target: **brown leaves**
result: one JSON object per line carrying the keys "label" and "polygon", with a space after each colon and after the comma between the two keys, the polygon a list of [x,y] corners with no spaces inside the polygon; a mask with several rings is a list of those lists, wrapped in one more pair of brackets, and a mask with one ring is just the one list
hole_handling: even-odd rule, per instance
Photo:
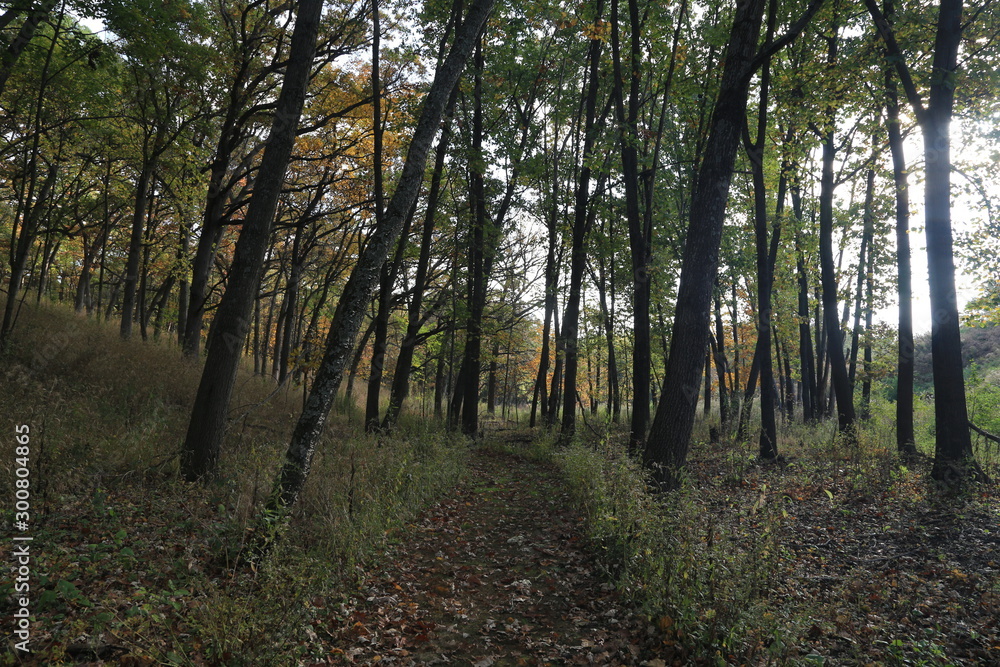
{"label": "brown leaves", "polygon": [[638,649],[630,638],[635,633],[622,620],[628,615],[621,610],[612,586],[602,585],[589,555],[582,549],[577,518],[567,511],[568,502],[553,472],[527,462],[482,452],[472,460],[469,479],[449,496],[427,510],[403,535],[389,562],[367,574],[363,598],[353,613],[365,615],[368,634],[361,636],[346,626],[340,630],[338,646],[354,645],[342,655],[344,661],[367,665],[378,655],[394,664],[413,665],[455,661],[475,665],[607,664],[612,665],[636,664]]}

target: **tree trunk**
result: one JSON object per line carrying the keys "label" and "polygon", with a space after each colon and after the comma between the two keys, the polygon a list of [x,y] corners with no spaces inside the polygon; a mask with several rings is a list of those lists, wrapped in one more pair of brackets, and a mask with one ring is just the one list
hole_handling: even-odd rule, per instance
{"label": "tree trunk", "polygon": [[131,230],[124,280],[120,333],[121,339],[128,340],[131,336],[134,318],[145,224],[150,202],[149,192],[155,166],[155,161],[147,155],[151,149],[148,145],[143,148],[144,155],[142,167],[137,181]]}
{"label": "tree trunk", "polygon": [[6,45],[6,49],[0,54],[0,94],[2,94],[15,64],[34,35],[38,26],[57,4],[57,0],[43,0],[37,7],[28,12],[16,36]]}
{"label": "tree trunk", "polygon": [[874,212],[875,176],[874,163],[876,156],[872,155],[872,165],[867,172],[863,219],[863,228],[859,255],[858,272],[856,284],[855,301],[854,326],[852,332],[849,367],[849,376],[852,388],[856,386],[857,368],[857,358],[861,343],[861,320],[866,300],[864,296],[866,280],[871,272],[871,266],[872,245],[874,233]]}
{"label": "tree trunk", "polygon": [[[885,77],[887,96],[887,125],[890,152],[892,157],[895,201],[897,279],[897,289],[899,306],[898,323],[896,420],[897,449],[902,455],[916,455],[913,415],[914,401],[913,395],[914,355],[912,313],[912,282],[910,265],[909,218],[909,195],[906,164],[900,123],[897,87],[891,68],[887,67]],[[886,4],[886,14],[891,15],[891,5]]]}
{"label": "tree trunk", "polygon": [[366,431],[370,433],[379,429],[380,425],[379,409],[385,360],[388,342],[388,328],[392,307],[392,291],[403,262],[404,252],[408,242],[409,231],[415,211],[415,207],[410,207],[392,262],[385,263],[380,272],[380,282],[374,326],[374,335],[371,364],[367,389],[365,425]]}
{"label": "tree trunk", "polygon": [[841,324],[838,318],[837,297],[838,288],[832,248],[834,179],[833,173],[835,153],[834,133],[831,128],[824,134],[822,146],[823,152],[820,201],[820,246],[822,297],[825,333],[827,344],[827,357],[829,361],[833,388],[836,398],[839,432],[850,434],[854,427],[855,415],[852,389],[845,359]]}
{"label": "tree trunk", "polygon": [[[801,243],[801,232],[797,231],[795,237],[798,292],[799,342],[800,375],[802,387],[803,421],[809,423],[818,419],[816,372],[812,337],[810,327],[809,292],[809,276],[806,270],[804,254]],[[792,190],[793,211],[799,223],[799,230],[802,226],[801,199],[797,187]]]}
{"label": "tree trunk", "polygon": [[[566,358],[563,396],[562,439],[567,441],[575,432],[579,351],[578,346],[580,305],[586,258],[585,240],[594,219],[590,213],[591,201],[590,183],[592,170],[591,159],[596,141],[597,123],[597,101],[600,85],[599,71],[602,40],[593,37],[590,41],[588,52],[588,72],[583,100],[584,114],[582,161],[575,196],[574,220],[572,227],[569,292],[566,301],[562,329]],[[596,0],[594,20],[600,23],[604,5],[603,0]],[[638,201],[636,192],[634,202],[636,217],[638,217]],[[626,181],[626,190],[630,187]]]}
{"label": "tree trunk", "polygon": [[698,177],[698,185],[692,201],[689,225],[683,255],[671,344],[662,393],[643,455],[644,464],[652,469],[655,481],[666,489],[678,484],[677,474],[686,460],[700,380],[702,356],[707,344],[711,298],[717,267],[722,227],[728,201],[728,194],[736,153],[745,121],[752,60],[756,51],[765,4],[763,0],[748,0],[737,7],[730,36],[719,95],[715,104],[710,132]]}
{"label": "tree trunk", "polygon": [[[551,354],[550,343],[552,335],[552,324],[557,308],[556,302],[559,276],[559,265],[556,254],[556,249],[558,242],[558,154],[556,146],[558,135],[553,140],[553,161],[552,170],[553,176],[550,197],[550,205],[547,218],[548,236],[548,244],[545,269],[544,319],[541,351],[529,423],[532,429],[536,423],[536,406],[540,403],[542,420],[546,424],[550,423],[549,414],[548,372]],[[555,327],[558,338],[558,323]]]}
{"label": "tree trunk", "polygon": [[305,253],[301,253],[301,238],[304,231],[305,222],[303,221],[295,228],[295,237],[292,244],[290,262],[289,275],[285,288],[285,292],[283,300],[282,335],[280,341],[280,346],[276,351],[276,357],[278,364],[277,382],[281,384],[286,381],[289,371],[289,366],[293,342],[294,324],[298,308],[299,290],[303,266],[305,259]]}
{"label": "tree trunk", "polygon": [[[382,429],[390,429],[396,422],[409,392],[409,380],[414,354],[419,341],[418,334],[423,322],[421,314],[430,263],[431,249],[445,161],[452,134],[452,116],[457,97],[457,88],[452,91],[445,114],[446,118],[436,150],[434,170],[432,175],[421,239],[420,252],[414,280],[413,291],[407,313],[407,328],[401,343],[394,374],[389,403],[382,425]],[[436,395],[440,385],[436,382],[435,387]]]}
{"label": "tree trunk", "polygon": [[730,421],[730,398],[727,386],[727,359],[725,349],[725,336],[721,312],[721,296],[717,290],[714,299],[715,335],[709,339],[715,363],[719,386],[720,422],[724,432]]}
{"label": "tree trunk", "polygon": [[483,104],[482,81],[485,65],[482,49],[482,35],[476,43],[474,62],[473,120],[472,137],[472,163],[470,167],[470,200],[472,204],[472,218],[471,241],[469,251],[469,316],[467,320],[462,382],[458,390],[462,392],[462,432],[468,436],[475,436],[478,432],[479,397],[481,365],[482,323],[487,291],[485,263],[486,245],[486,231],[485,165],[483,149]]}
{"label": "tree trunk", "polygon": [[341,378],[366,306],[377,280],[380,268],[401,231],[404,220],[417,195],[423,175],[427,155],[448,99],[475,44],[493,4],[493,0],[476,0],[472,5],[464,23],[458,31],[449,56],[437,70],[410,145],[400,178],[386,210],[385,224],[372,235],[358,260],[344,289],[328,335],[326,352],[307,399],[306,407],[296,426],[270,505],[275,510],[287,508],[295,503],[308,475],[314,451]]}
{"label": "tree trunk", "polygon": [[923,134],[925,165],[925,233],[927,238],[928,276],[933,317],[931,334],[936,426],[936,445],[933,478],[953,486],[970,476],[983,475],[973,458],[963,373],[960,328],[956,296],[950,206],[950,175],[951,169],[949,128],[954,102],[958,51],[962,36],[962,0],[941,0],[937,25],[928,105],[924,107],[889,24],[879,12],[874,0],[864,0],[894,63]]}
{"label": "tree trunk", "polygon": [[277,102],[274,120],[264,151],[243,227],[236,247],[227,287],[211,327],[208,357],[197,394],[186,439],[182,451],[181,470],[185,478],[191,481],[214,475],[225,430],[230,400],[253,303],[260,285],[264,257],[269,243],[278,198],[292,150],[315,52],[323,0],[301,0],[291,41],[287,69]]}

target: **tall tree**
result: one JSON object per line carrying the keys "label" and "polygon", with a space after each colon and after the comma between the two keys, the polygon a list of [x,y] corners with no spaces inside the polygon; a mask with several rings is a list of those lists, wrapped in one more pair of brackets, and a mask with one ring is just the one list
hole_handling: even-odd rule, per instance
{"label": "tall tree", "polygon": [[931,338],[934,385],[936,444],[933,478],[948,484],[956,484],[967,478],[981,473],[973,457],[963,370],[960,325],[956,295],[951,214],[951,156],[950,127],[958,78],[958,53],[962,35],[962,0],[940,0],[931,67],[930,88],[926,105],[912,78],[907,61],[896,40],[895,31],[873,0],[864,0],[886,47],[923,135],[924,155],[924,199],[931,309],[933,314]]}
{"label": "tall tree", "polygon": [[225,429],[230,400],[254,302],[260,285],[264,258],[270,239],[276,207],[293,147],[315,53],[323,0],[301,0],[291,41],[288,66],[276,106],[274,119],[264,151],[244,224],[236,248],[228,284],[210,331],[209,350],[182,451],[181,470],[185,478],[192,481],[214,474]]}
{"label": "tall tree", "polygon": [[[896,426],[897,448],[901,454],[912,455],[916,453],[913,410],[914,348],[912,314],[912,299],[911,254],[909,236],[909,184],[902,135],[897,81],[891,63],[885,65],[886,119],[889,147],[892,159],[895,206],[898,312],[897,391],[896,404]],[[883,6],[886,18],[890,20],[894,13],[892,0],[886,0]]]}
{"label": "tall tree", "polygon": [[328,334],[324,357],[308,395],[303,413],[297,423],[269,504],[272,511],[281,511],[295,503],[308,476],[314,452],[353,347],[353,343],[382,266],[402,230],[404,220],[418,193],[431,144],[436,133],[450,94],[474,48],[486,19],[493,7],[494,0],[476,0],[472,4],[456,36],[448,56],[437,69],[409,146],[401,174],[386,209],[384,224],[372,234],[353,269],[342,294]]}
{"label": "tall tree", "polygon": [[[837,269],[834,264],[833,250],[834,200],[835,179],[834,172],[836,154],[835,131],[836,104],[832,101],[827,105],[825,127],[821,128],[822,162],[819,203],[819,234],[823,320],[826,339],[827,360],[830,366],[831,381],[836,399],[839,431],[850,436],[856,419],[851,382],[849,377],[844,350],[842,329],[838,317],[838,296]],[[834,20],[834,26],[824,38],[827,43],[827,65],[830,70],[837,61],[838,49],[839,27]]]}
{"label": "tall tree", "polygon": [[[39,25],[49,14],[58,3],[57,0],[42,0],[36,3],[32,0],[14,0],[5,12],[0,17],[0,52],[0,93],[3,92],[16,63],[33,37]],[[2,33],[15,22],[18,18],[22,19],[16,33],[8,37]]]}
{"label": "tall tree", "polygon": [[751,76],[764,61],[794,39],[819,7],[821,0],[814,1],[804,15],[780,39],[758,51],[758,41],[765,5],[764,0],[748,0],[737,6],[730,34],[719,93],[713,111],[710,131],[698,175],[697,188],[691,203],[688,229],[684,249],[670,349],[661,397],[642,458],[660,487],[671,488],[678,483],[678,472],[686,459],[700,385],[703,360],[708,338],[712,291],[718,264],[719,248],[736,154],[746,120],[746,109]]}
{"label": "tall tree", "polygon": [[[600,87],[599,70],[603,36],[600,28],[604,6],[603,0],[597,0],[594,11],[592,32],[588,51],[588,68],[582,98],[584,113],[581,165],[574,200],[575,209],[571,232],[570,281],[562,327],[565,350],[565,366],[562,421],[563,438],[571,436],[575,429],[577,398],[577,380],[579,355],[578,340],[581,296],[586,260],[585,241],[594,220],[591,185],[593,155],[597,137],[597,104]],[[602,190],[603,174],[596,189]]]}

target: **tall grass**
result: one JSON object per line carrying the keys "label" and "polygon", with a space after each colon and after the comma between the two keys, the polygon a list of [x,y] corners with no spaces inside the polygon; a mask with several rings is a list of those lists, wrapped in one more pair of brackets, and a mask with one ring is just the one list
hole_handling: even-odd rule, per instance
{"label": "tall grass", "polygon": [[774,614],[768,614],[767,592],[778,570],[775,509],[768,505],[747,508],[738,524],[720,525],[708,520],[695,487],[687,486],[679,492],[657,496],[649,492],[648,478],[636,461],[605,440],[596,445],[577,442],[554,455],[586,516],[591,538],[608,573],[625,595],[638,604],[663,634],[662,654],[680,661],[725,660],[733,656],[752,657],[765,640],[771,641],[778,627]]}
{"label": "tall grass", "polygon": [[[317,451],[313,470],[284,541],[268,562],[249,572],[232,568],[270,488],[302,405],[302,387],[276,387],[274,382],[241,368],[221,456],[219,480],[204,487],[178,480],[178,458],[202,365],[182,358],[179,348],[166,342],[121,341],[115,329],[57,307],[25,308],[0,375],[0,407],[9,433],[21,423],[31,425],[33,529],[50,548],[40,549],[38,568],[46,573],[33,599],[45,601],[37,614],[63,620],[38,631],[52,640],[43,658],[54,664],[65,658],[65,647],[82,635],[96,642],[107,630],[127,639],[133,653],[171,664],[194,664],[206,657],[220,664],[284,664],[308,657],[310,622],[317,612],[316,597],[334,599],[350,594],[357,562],[380,555],[393,530],[433,497],[452,486],[462,471],[466,448],[421,421],[403,420],[392,436],[365,436],[362,422],[335,411]],[[109,554],[82,576],[58,555],[59,551],[96,549]],[[121,577],[124,570],[136,592],[131,610],[121,608],[100,580]],[[3,438],[0,478],[12,489],[14,438]],[[0,592],[13,586],[4,580]]]}

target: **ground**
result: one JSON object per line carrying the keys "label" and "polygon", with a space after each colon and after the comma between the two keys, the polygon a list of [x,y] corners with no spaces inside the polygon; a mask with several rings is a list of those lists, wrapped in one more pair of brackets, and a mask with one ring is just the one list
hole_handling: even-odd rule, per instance
{"label": "ground", "polygon": [[367,664],[377,661],[403,665],[446,664],[482,666],[580,664],[619,665],[636,664],[642,635],[640,625],[615,593],[614,586],[600,576],[593,554],[588,551],[581,517],[568,508],[572,505],[554,467],[478,447],[471,456],[467,476],[454,492],[425,511],[403,531],[383,565],[366,573],[360,597],[352,601],[348,624],[336,629],[330,637],[345,661]]}
{"label": "ground", "polygon": [[[928,481],[929,461],[857,456],[813,450],[768,466],[738,455],[738,447],[694,447],[686,492],[649,506],[674,509],[644,546],[595,535],[595,520],[614,530],[627,516],[605,508],[598,517],[549,457],[528,456],[528,444],[537,434],[525,431],[469,446],[462,478],[404,521],[388,528],[379,546],[318,589],[317,575],[334,563],[309,561],[313,570],[238,568],[227,557],[238,538],[228,509],[202,487],[175,481],[79,480],[83,491],[56,497],[39,491],[40,512],[32,547],[33,655],[21,664],[234,665],[394,664],[399,665],[695,665],[1000,665],[1000,508],[994,487],[977,487],[957,495],[941,492]],[[672,578],[642,584],[635,562],[659,556],[661,573],[676,565]],[[12,578],[0,581],[7,609],[13,609]],[[614,553],[632,560],[628,568],[616,570]],[[577,449],[598,460],[605,456],[588,445]],[[9,540],[4,542],[0,558],[12,563]],[[634,496],[642,486],[623,478]],[[647,526],[632,524],[637,541]],[[8,629],[12,612],[3,612],[3,625]],[[302,550],[293,544],[280,557]],[[1,664],[17,662],[10,652]]]}

